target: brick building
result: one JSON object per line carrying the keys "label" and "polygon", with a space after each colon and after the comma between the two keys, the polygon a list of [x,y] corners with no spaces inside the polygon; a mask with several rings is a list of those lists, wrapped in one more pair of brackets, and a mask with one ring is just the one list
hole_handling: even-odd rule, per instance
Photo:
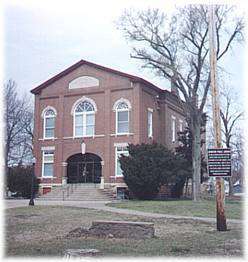
{"label": "brick building", "polygon": [[66,183],[99,183],[101,188],[112,188],[116,190],[125,186],[118,160],[119,154],[127,154],[126,146],[130,143],[150,143],[154,141],[164,144],[168,147],[173,147],[177,144],[176,139],[177,132],[183,129],[185,123],[184,116],[179,104],[177,94],[164,90],[141,78],[95,64],[87,61],[82,60],[30,91],[35,95],[34,151],[36,159],[35,173],[41,182],[41,193],[49,192],[52,187],[60,186]]}

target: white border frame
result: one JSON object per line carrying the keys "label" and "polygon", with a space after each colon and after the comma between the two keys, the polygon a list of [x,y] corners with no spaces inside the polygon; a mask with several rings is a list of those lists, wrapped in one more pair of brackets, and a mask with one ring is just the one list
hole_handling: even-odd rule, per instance
{"label": "white border frame", "polygon": [[52,153],[46,155],[53,155],[53,161],[49,161],[45,163],[52,163],[53,165],[53,176],[44,176],[44,163],[45,165],[44,160],[44,156],[46,151],[51,151],[49,150],[45,150],[43,151],[42,152],[42,172],[41,177],[44,178],[52,179],[55,178],[54,175],[54,159],[55,155],[54,150],[51,150]]}
{"label": "white border frame", "polygon": [[[71,110],[71,114],[73,118],[73,138],[94,137],[95,137],[95,116],[97,112],[97,107],[95,102],[93,99],[83,96],[75,102],[74,103]],[[83,135],[81,136],[76,136],[75,133],[75,111],[78,104],[85,101],[91,103],[94,108],[94,111],[78,113],[77,115],[83,115]],[[85,135],[86,133],[86,115],[89,114],[94,114],[94,130],[93,135]]]}
{"label": "white border frame", "polygon": [[[118,162],[117,149],[119,147],[127,147],[128,145],[127,143],[123,144],[125,143],[121,143],[119,144],[115,144],[115,176],[114,176],[115,178],[122,177],[124,176],[122,175],[117,175],[117,160]],[[128,150],[122,151],[124,150],[118,152],[121,152],[122,155],[124,152],[128,152]]]}
{"label": "white border frame", "polygon": [[[43,139],[46,140],[55,139],[56,123],[57,112],[55,108],[51,106],[48,106],[44,109],[43,110],[41,116],[43,120]],[[54,118],[54,136],[52,137],[46,137],[46,131],[45,133],[46,125],[46,119],[49,118]],[[45,116],[46,111],[47,111],[50,110],[54,111],[55,116]]]}
{"label": "white border frame", "polygon": [[[115,102],[113,106],[113,110],[115,113],[115,134],[118,135],[129,135],[130,133],[130,113],[132,106],[131,108],[131,104],[129,100],[124,98],[121,98],[116,101]],[[118,112],[125,112],[127,111],[128,113],[128,132],[121,132],[123,133],[118,132]],[[117,107],[119,103],[126,103],[128,107],[128,109],[117,109]]]}
{"label": "white border frame", "polygon": [[[147,110],[147,124],[148,138],[153,138],[153,109],[149,108]],[[150,131],[149,128],[149,114],[151,114],[151,129]],[[151,134],[150,133],[151,130]]]}
{"label": "white border frame", "polygon": [[131,104],[129,100],[124,98],[121,98],[116,101],[115,102],[112,109],[115,113],[117,107],[119,103],[123,102],[127,104],[128,106],[128,110],[131,110],[132,109]]}
{"label": "white border frame", "polygon": [[171,142],[172,140],[172,143],[175,143],[176,141],[176,118],[173,114],[171,117],[171,126],[172,138]]}

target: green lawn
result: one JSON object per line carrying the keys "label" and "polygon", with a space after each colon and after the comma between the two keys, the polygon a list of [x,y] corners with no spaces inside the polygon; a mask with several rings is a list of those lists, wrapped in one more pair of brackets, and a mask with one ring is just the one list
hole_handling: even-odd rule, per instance
{"label": "green lawn", "polygon": [[[145,201],[131,200],[117,203],[111,203],[107,205],[109,206],[123,208],[141,211],[147,212],[167,214],[174,215],[190,216],[199,217],[216,217],[216,200],[202,200],[198,202],[194,202],[191,200],[179,200],[157,201]],[[225,205],[226,219],[242,219],[242,201],[238,200],[226,200]]]}
{"label": "green lawn", "polygon": [[[212,256],[219,256],[223,257],[238,256],[242,256],[242,238],[243,236],[241,224],[230,224],[227,232],[218,232],[215,228],[215,223],[206,223],[180,219],[156,219],[140,217],[80,208],[56,206],[36,206],[32,207],[26,207],[9,209],[5,211],[5,257],[63,257],[65,249],[82,248],[95,248],[100,250],[104,256],[174,256]],[[79,227],[89,228],[93,220],[100,220],[124,220],[153,222],[155,226],[155,237],[151,239],[141,239],[137,240],[133,239],[103,238],[91,237],[65,237],[72,230]]]}

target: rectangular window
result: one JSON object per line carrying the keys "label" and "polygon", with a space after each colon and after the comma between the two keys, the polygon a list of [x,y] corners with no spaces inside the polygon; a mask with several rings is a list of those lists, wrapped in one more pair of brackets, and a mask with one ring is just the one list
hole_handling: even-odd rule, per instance
{"label": "rectangular window", "polygon": [[172,142],[175,142],[176,140],[176,119],[173,115],[171,120],[172,120],[171,126],[172,130]]}
{"label": "rectangular window", "polygon": [[152,119],[152,115],[153,115],[152,111],[148,109],[148,137],[152,137],[153,135],[153,129],[152,122],[153,124]]}
{"label": "rectangular window", "polygon": [[43,151],[43,158],[42,165],[43,163],[42,170],[42,176],[45,177],[53,177],[54,158],[54,152],[52,151]]}
{"label": "rectangular window", "polygon": [[55,118],[53,117],[47,117],[44,119],[45,123],[45,138],[54,138],[55,128]]}
{"label": "rectangular window", "polygon": [[75,136],[78,137],[89,136],[93,136],[95,131],[95,114],[87,114],[83,113],[85,114],[76,114],[75,117]]}
{"label": "rectangular window", "polygon": [[83,136],[83,115],[75,115],[75,136]]}
{"label": "rectangular window", "polygon": [[129,133],[129,111],[121,111],[117,112],[117,134],[120,134]]}
{"label": "rectangular window", "polygon": [[180,119],[179,122],[179,131],[182,132],[183,132],[183,120]]}
{"label": "rectangular window", "polygon": [[88,136],[92,136],[94,135],[95,119],[95,115],[93,114],[86,114],[86,128],[85,135]]}
{"label": "rectangular window", "polygon": [[122,147],[118,146],[116,148],[116,158],[115,156],[116,162],[115,160],[116,166],[116,170],[115,174],[117,177],[121,177],[123,176],[123,172],[120,165],[119,158],[122,154],[126,156],[130,155],[129,154],[129,153],[126,147]]}

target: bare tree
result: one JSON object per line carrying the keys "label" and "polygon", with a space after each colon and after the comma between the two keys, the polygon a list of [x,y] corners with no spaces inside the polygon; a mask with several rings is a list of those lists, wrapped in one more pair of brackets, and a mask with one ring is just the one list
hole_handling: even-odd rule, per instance
{"label": "bare tree", "polygon": [[[231,148],[232,150],[233,160],[233,164],[235,161],[235,166],[237,166],[237,161],[242,161],[242,158],[240,157],[241,147],[239,146],[241,141],[239,141],[240,139],[241,133],[237,132],[237,128],[240,121],[244,114],[244,113],[237,109],[237,102],[235,101],[237,98],[235,94],[233,93],[231,88],[223,88],[221,92],[220,91],[221,99],[221,107],[220,114],[222,122],[222,126],[223,142],[227,148]],[[233,184],[235,177],[234,178],[230,177],[229,180],[229,195],[233,195]],[[237,171],[235,167],[232,171]]]}
{"label": "bare tree", "polygon": [[6,124],[5,133],[5,165],[6,169],[9,165],[18,164],[22,164],[24,160],[27,161],[29,160],[32,154],[33,120],[33,112],[32,107],[26,97],[20,98],[17,92],[17,86],[15,82],[11,79],[4,85],[5,105],[5,126]]}
{"label": "bare tree", "polygon": [[238,111],[235,107],[236,104],[235,99],[233,93],[232,93],[230,88],[228,89],[224,89],[220,92],[221,98],[221,105],[220,114],[222,122],[222,132],[224,136],[224,143],[227,147],[231,147],[231,140],[232,138],[235,134],[235,129],[240,119],[243,117],[244,113],[239,110]]}
{"label": "bare tree", "polygon": [[[157,9],[150,9],[146,11],[142,11],[126,10],[119,20],[118,26],[128,40],[135,42],[138,46],[134,47],[131,57],[141,60],[144,68],[150,69],[158,75],[171,81],[173,85],[178,89],[185,103],[180,99],[179,100],[184,110],[188,124],[193,137],[193,152],[192,156],[193,178],[193,200],[199,200],[200,196],[201,143],[200,129],[205,105],[210,85],[210,71],[208,57],[209,51],[208,32],[209,28],[208,9],[207,5],[189,5],[183,8],[177,8],[177,12],[169,17]],[[215,22],[216,30],[216,50],[217,60],[219,60],[228,52],[235,41],[243,39],[242,33],[244,25],[241,19],[233,19],[233,8],[222,6],[218,6],[215,10],[217,19]]]}

